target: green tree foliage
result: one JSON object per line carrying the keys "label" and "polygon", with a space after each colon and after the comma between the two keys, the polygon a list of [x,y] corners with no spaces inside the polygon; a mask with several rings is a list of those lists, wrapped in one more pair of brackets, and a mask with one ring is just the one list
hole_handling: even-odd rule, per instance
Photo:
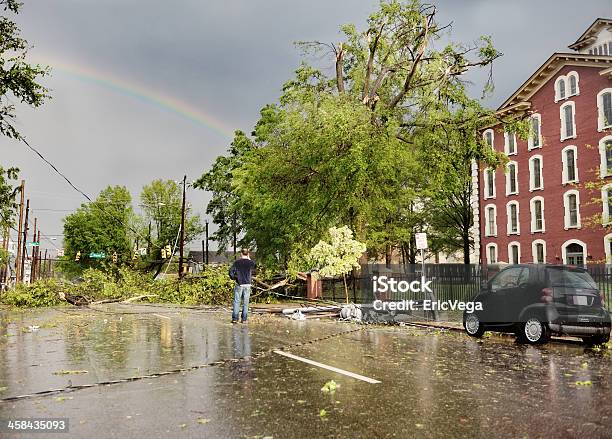
{"label": "green tree foliage", "polygon": [[[19,191],[19,186],[16,185],[19,170],[16,168],[11,168],[4,170],[0,165],[0,237],[4,237],[5,232],[14,226],[14,217],[17,207],[16,196]],[[0,245],[0,265],[6,264],[9,254]]]}
{"label": "green tree foliage", "polygon": [[[231,146],[246,145],[239,152],[231,148],[228,157],[220,157],[211,171],[203,175],[201,187],[213,191],[213,200],[209,206],[216,223],[224,226],[220,235],[226,239],[234,230],[228,224],[241,228],[242,244],[256,247],[259,260],[265,265],[285,267],[292,258],[305,253],[333,226],[348,224],[367,245],[370,254],[390,256],[393,249],[400,248],[410,262],[414,257],[414,232],[430,228],[439,228],[439,248],[456,250],[465,224],[449,229],[450,222],[432,222],[437,216],[428,211],[445,206],[442,200],[463,196],[472,160],[481,160],[496,166],[501,162],[476,133],[479,127],[499,121],[493,114],[468,97],[461,76],[471,68],[490,65],[500,55],[486,36],[471,46],[452,43],[441,45],[439,40],[450,28],[435,21],[436,7],[413,1],[388,0],[381,2],[379,9],[370,16],[363,31],[352,25],[342,26],[343,41],[339,43],[299,43],[307,55],[330,55],[336,69],[318,69],[303,62],[292,79],[285,83],[278,105],[266,105],[251,138],[238,134]],[[459,143],[471,136],[467,145]],[[449,175],[449,165],[455,174]]]}
{"label": "green tree foliage", "polygon": [[47,97],[47,90],[41,85],[37,81],[48,73],[47,69],[38,65],[33,65],[26,62],[26,57],[29,46],[27,41],[20,36],[20,31],[15,22],[5,14],[17,14],[22,4],[16,0],[0,0],[0,6],[5,12],[0,18],[0,134],[20,140],[21,136],[15,125],[15,100],[36,107],[40,106]]}
{"label": "green tree foliage", "polygon": [[346,283],[346,274],[355,268],[359,268],[359,259],[367,249],[365,244],[353,239],[353,233],[347,225],[339,228],[331,227],[328,232],[330,238],[329,242],[321,240],[311,249],[308,255],[308,259],[311,265],[310,269],[316,269],[322,277],[330,277],[343,276],[347,304],[349,300],[347,284]]}
{"label": "green tree foliage", "polygon": [[[109,258],[115,251],[118,255],[119,262],[131,261],[130,223],[133,213],[131,203],[131,195],[125,187],[119,186],[107,186],[93,202],[84,204],[73,213],[64,218],[64,230],[65,260],[62,268],[68,272],[80,272],[83,268],[100,266],[104,263],[100,260],[88,258],[91,252],[97,253],[104,252]],[[77,263],[75,257],[80,251],[80,259]]]}
{"label": "green tree foliage", "polygon": [[211,192],[212,197],[207,206],[206,213],[212,216],[213,222],[219,227],[210,238],[218,243],[218,253],[223,251],[233,244],[234,237],[238,235],[243,228],[241,222],[242,216],[239,210],[238,200],[233,183],[233,172],[242,166],[244,155],[254,148],[254,142],[246,136],[243,131],[236,131],[227,156],[219,156],[215,161],[211,169],[200,177],[195,183],[195,187]]}
{"label": "green tree foliage", "polygon": [[[164,180],[158,179],[143,187],[140,196],[140,206],[145,214],[144,222],[151,221],[152,225],[152,255],[153,259],[159,259],[161,248],[167,245],[173,246],[176,240],[180,229],[182,204],[182,185],[170,180]],[[204,231],[201,224],[199,215],[192,214],[191,207],[186,206],[185,242],[189,243]],[[141,236],[147,236],[144,232]]]}

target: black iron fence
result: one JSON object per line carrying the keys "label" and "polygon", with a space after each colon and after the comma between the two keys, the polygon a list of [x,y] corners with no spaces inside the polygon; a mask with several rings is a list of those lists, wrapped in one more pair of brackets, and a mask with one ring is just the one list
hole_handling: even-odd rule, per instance
{"label": "black iron fence", "polygon": [[[383,276],[399,281],[403,280],[408,283],[421,280],[424,272],[425,281],[430,281],[429,286],[438,300],[449,301],[468,301],[474,297],[480,289],[482,284],[505,266],[489,266],[458,264],[428,264],[418,265],[394,265],[387,267],[383,265],[364,265],[358,270],[346,276],[346,288],[344,278],[322,279],[323,299],[344,302],[347,295],[349,302],[358,303],[372,303],[377,297],[386,300],[420,300],[424,298],[423,292],[406,291],[400,292],[374,292],[373,282]],[[597,284],[599,289],[604,295],[607,309],[612,309],[612,264],[588,265],[587,270]]]}

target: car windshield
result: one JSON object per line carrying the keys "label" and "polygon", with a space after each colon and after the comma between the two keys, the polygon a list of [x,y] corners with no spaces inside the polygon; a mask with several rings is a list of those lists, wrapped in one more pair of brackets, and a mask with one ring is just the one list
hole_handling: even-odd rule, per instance
{"label": "car windshield", "polygon": [[557,286],[592,289],[597,289],[596,283],[590,275],[586,272],[581,270],[565,269],[548,269],[551,286]]}

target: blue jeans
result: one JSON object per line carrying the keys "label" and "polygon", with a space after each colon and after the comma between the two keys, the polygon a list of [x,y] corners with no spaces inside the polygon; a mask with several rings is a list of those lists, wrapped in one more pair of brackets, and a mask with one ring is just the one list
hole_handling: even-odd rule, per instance
{"label": "blue jeans", "polygon": [[234,289],[233,311],[232,314],[232,321],[237,321],[239,312],[241,299],[242,299],[243,303],[241,319],[244,323],[247,319],[247,316],[251,286],[252,285],[236,285]]}

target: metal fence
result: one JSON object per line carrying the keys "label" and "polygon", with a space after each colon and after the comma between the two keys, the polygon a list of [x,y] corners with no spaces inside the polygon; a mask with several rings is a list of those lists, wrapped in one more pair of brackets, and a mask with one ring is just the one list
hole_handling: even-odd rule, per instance
{"label": "metal fence", "polygon": [[[488,280],[504,266],[489,266],[458,264],[425,264],[424,271],[426,280],[431,281],[430,286],[438,300],[451,300],[468,301],[476,295],[481,287],[481,282]],[[349,301],[355,303],[370,303],[375,300],[372,284],[375,276],[387,276],[399,280],[413,281],[420,280],[423,273],[423,267],[419,265],[395,265],[387,267],[383,265],[370,265],[362,265],[360,270],[355,270],[355,275],[349,274],[346,279]],[[587,270],[597,284],[599,289],[604,294],[607,310],[612,308],[612,264],[588,265]],[[346,293],[343,278],[323,279],[323,299],[344,302]],[[378,293],[377,298],[383,298],[387,300],[419,300],[423,298],[423,294],[410,292],[396,293]]]}

